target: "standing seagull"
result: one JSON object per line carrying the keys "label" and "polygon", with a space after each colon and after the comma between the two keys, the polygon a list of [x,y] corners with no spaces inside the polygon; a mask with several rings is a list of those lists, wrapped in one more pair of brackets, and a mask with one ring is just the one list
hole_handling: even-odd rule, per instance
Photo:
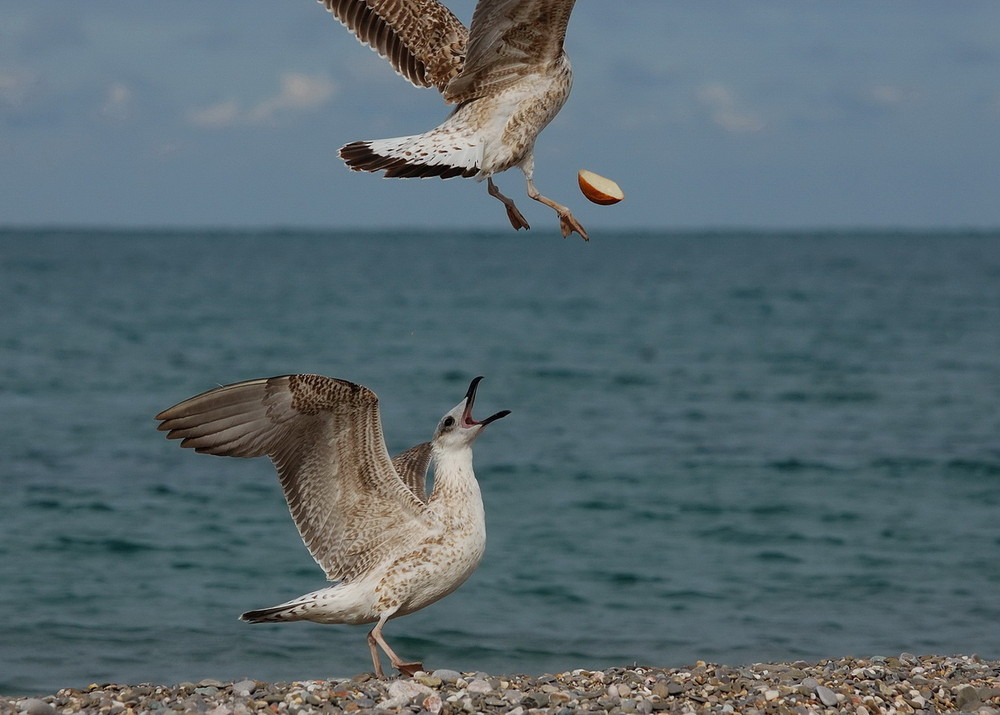
{"label": "standing seagull", "polygon": [[489,193],[503,202],[514,229],[531,228],[511,199],[500,193],[491,176],[516,166],[525,174],[528,196],[556,210],[564,238],[574,231],[588,241],[588,234],[567,208],[540,194],[533,181],[535,139],[561,109],[571,91],[572,70],[563,46],[568,22],[575,0],[478,0],[469,31],[439,0],[319,0],[345,27],[391,63],[396,71],[417,87],[437,87],[447,103],[458,105],[439,127],[418,135],[350,143],[340,149],[340,155],[354,171],[385,171],[385,177],[473,177],[487,180]]}
{"label": "standing seagull", "polygon": [[[322,623],[376,624],[367,636],[376,675],[385,678],[376,645],[387,654],[393,667],[408,676],[423,668],[421,662],[403,662],[383,639],[382,630],[388,619],[417,611],[456,590],[478,566],[485,548],[485,516],[479,487],[473,471],[471,446],[486,425],[510,413],[506,409],[478,422],[471,415],[480,376],[473,380],[463,401],[441,419],[431,441],[415,446],[391,460],[385,447],[376,395],[364,386],[318,375],[298,374],[241,382],[202,393],[158,414],[159,429],[198,452],[235,457],[269,456],[277,470],[289,509],[305,545],[330,580],[339,583],[273,607],[245,612],[240,618],[251,623],[306,620]],[[433,490],[428,499],[424,491],[428,463],[435,463]]]}

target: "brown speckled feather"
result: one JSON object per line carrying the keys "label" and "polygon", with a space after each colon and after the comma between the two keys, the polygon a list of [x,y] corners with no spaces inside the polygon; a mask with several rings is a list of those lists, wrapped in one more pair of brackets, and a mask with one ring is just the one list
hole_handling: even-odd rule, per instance
{"label": "brown speckled feather", "polygon": [[474,12],[465,62],[460,74],[448,84],[444,93],[447,101],[456,103],[479,97],[497,94],[527,74],[539,71],[562,55],[567,26],[575,0],[480,0]]}
{"label": "brown speckled feather", "polygon": [[416,86],[442,89],[461,70],[468,41],[468,31],[449,9],[435,0],[318,0],[343,24],[363,42],[389,61],[396,71]]}
{"label": "brown speckled feather", "polygon": [[269,456],[276,467],[289,509],[307,548],[330,580],[347,580],[366,571],[406,541],[413,524],[428,518],[424,501],[403,479],[394,467],[384,443],[376,395],[367,388],[350,382],[317,375],[288,375],[227,385],[191,398],[156,415],[169,439],[182,439],[181,445],[209,454],[239,457]]}
{"label": "brown speckled feather", "polygon": [[426,484],[426,477],[431,458],[432,443],[425,442],[412,447],[392,458],[393,465],[400,477],[407,486],[421,502],[427,503]]}

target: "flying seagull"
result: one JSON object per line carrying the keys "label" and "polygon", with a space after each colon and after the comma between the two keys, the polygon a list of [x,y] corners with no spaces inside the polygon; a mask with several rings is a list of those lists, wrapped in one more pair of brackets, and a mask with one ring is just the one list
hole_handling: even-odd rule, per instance
{"label": "flying seagull", "polygon": [[574,231],[588,241],[587,233],[568,208],[540,194],[533,181],[534,143],[539,133],[557,115],[570,93],[573,72],[563,46],[568,22],[575,0],[478,0],[469,30],[439,0],[319,0],[356,37],[388,60],[395,70],[415,86],[438,88],[447,103],[457,105],[448,118],[437,127],[422,134],[346,144],[339,154],[354,171],[384,171],[386,177],[471,177],[487,181],[488,193],[503,202],[513,228],[531,228],[512,200],[500,192],[491,176],[516,166],[525,174],[528,196],[556,210],[564,238]]}
{"label": "flying seagull", "polygon": [[[478,566],[485,548],[485,521],[480,489],[473,472],[472,445],[486,425],[509,414],[506,409],[478,422],[471,415],[480,376],[473,380],[463,401],[442,417],[430,442],[419,444],[390,460],[383,437],[376,394],[362,385],[318,375],[300,374],[253,380],[220,387],[191,398],[157,414],[158,429],[197,452],[234,457],[269,456],[277,470],[291,514],[306,547],[334,585],[272,607],[246,612],[240,618],[251,623],[306,620],[322,623],[376,624],[367,636],[376,675],[385,678],[376,646],[382,649],[399,672],[410,675],[423,668],[420,662],[405,662],[387,645],[381,631],[388,620],[423,608],[456,590]],[[425,494],[425,477],[430,462],[435,466],[431,496]]]}

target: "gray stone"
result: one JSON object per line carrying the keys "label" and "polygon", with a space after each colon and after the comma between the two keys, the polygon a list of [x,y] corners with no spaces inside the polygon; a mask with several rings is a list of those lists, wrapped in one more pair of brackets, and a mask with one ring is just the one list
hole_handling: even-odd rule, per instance
{"label": "gray stone", "polygon": [[469,694],[485,694],[493,691],[494,687],[486,680],[481,678],[477,678],[468,683],[466,689]]}
{"label": "gray stone", "polygon": [[257,688],[256,681],[248,679],[236,682],[232,686],[232,690],[235,695],[245,697],[251,695]]}
{"label": "gray stone", "polygon": [[57,711],[53,706],[40,699],[35,698],[31,698],[22,702],[20,706],[22,712],[28,715],[55,715]]}
{"label": "gray stone", "polygon": [[821,702],[828,707],[833,707],[839,704],[839,700],[835,692],[824,686],[820,685],[816,687],[816,693]]}
{"label": "gray stone", "polygon": [[549,696],[547,693],[537,692],[526,694],[521,701],[520,705],[529,708],[543,708],[548,706],[549,702]]}
{"label": "gray stone", "polygon": [[956,696],[956,705],[959,710],[967,710],[975,709],[978,705],[982,703],[982,698],[978,689],[971,685],[963,685],[957,689]]}
{"label": "gray stone", "polygon": [[439,669],[432,672],[432,676],[440,679],[444,683],[452,684],[456,683],[461,676],[459,672],[447,669]]}

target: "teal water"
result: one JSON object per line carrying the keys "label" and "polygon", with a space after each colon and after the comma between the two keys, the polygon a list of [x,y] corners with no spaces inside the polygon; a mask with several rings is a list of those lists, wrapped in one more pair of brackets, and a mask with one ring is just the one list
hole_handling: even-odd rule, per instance
{"label": "teal water", "polygon": [[8,231],[0,234],[0,610],[0,693],[21,694],[103,682],[252,678],[279,680],[349,676],[370,668],[364,627],[242,624],[237,615],[322,587],[323,579],[296,535],[269,462],[214,458],[181,450],[155,430],[155,412],[218,384],[290,372],[317,372],[363,383],[378,392],[391,451],[428,439],[440,415],[460,400],[471,378],[482,373],[477,413],[513,410],[476,443],[476,464],[487,507],[489,544],[482,567],[457,593],[421,612],[390,623],[385,633],[398,652],[436,667],[497,672],[533,672],[639,663],[660,665],[928,652],[1000,654],[1000,235],[852,233],[599,235],[589,244],[545,234],[389,234]]}

